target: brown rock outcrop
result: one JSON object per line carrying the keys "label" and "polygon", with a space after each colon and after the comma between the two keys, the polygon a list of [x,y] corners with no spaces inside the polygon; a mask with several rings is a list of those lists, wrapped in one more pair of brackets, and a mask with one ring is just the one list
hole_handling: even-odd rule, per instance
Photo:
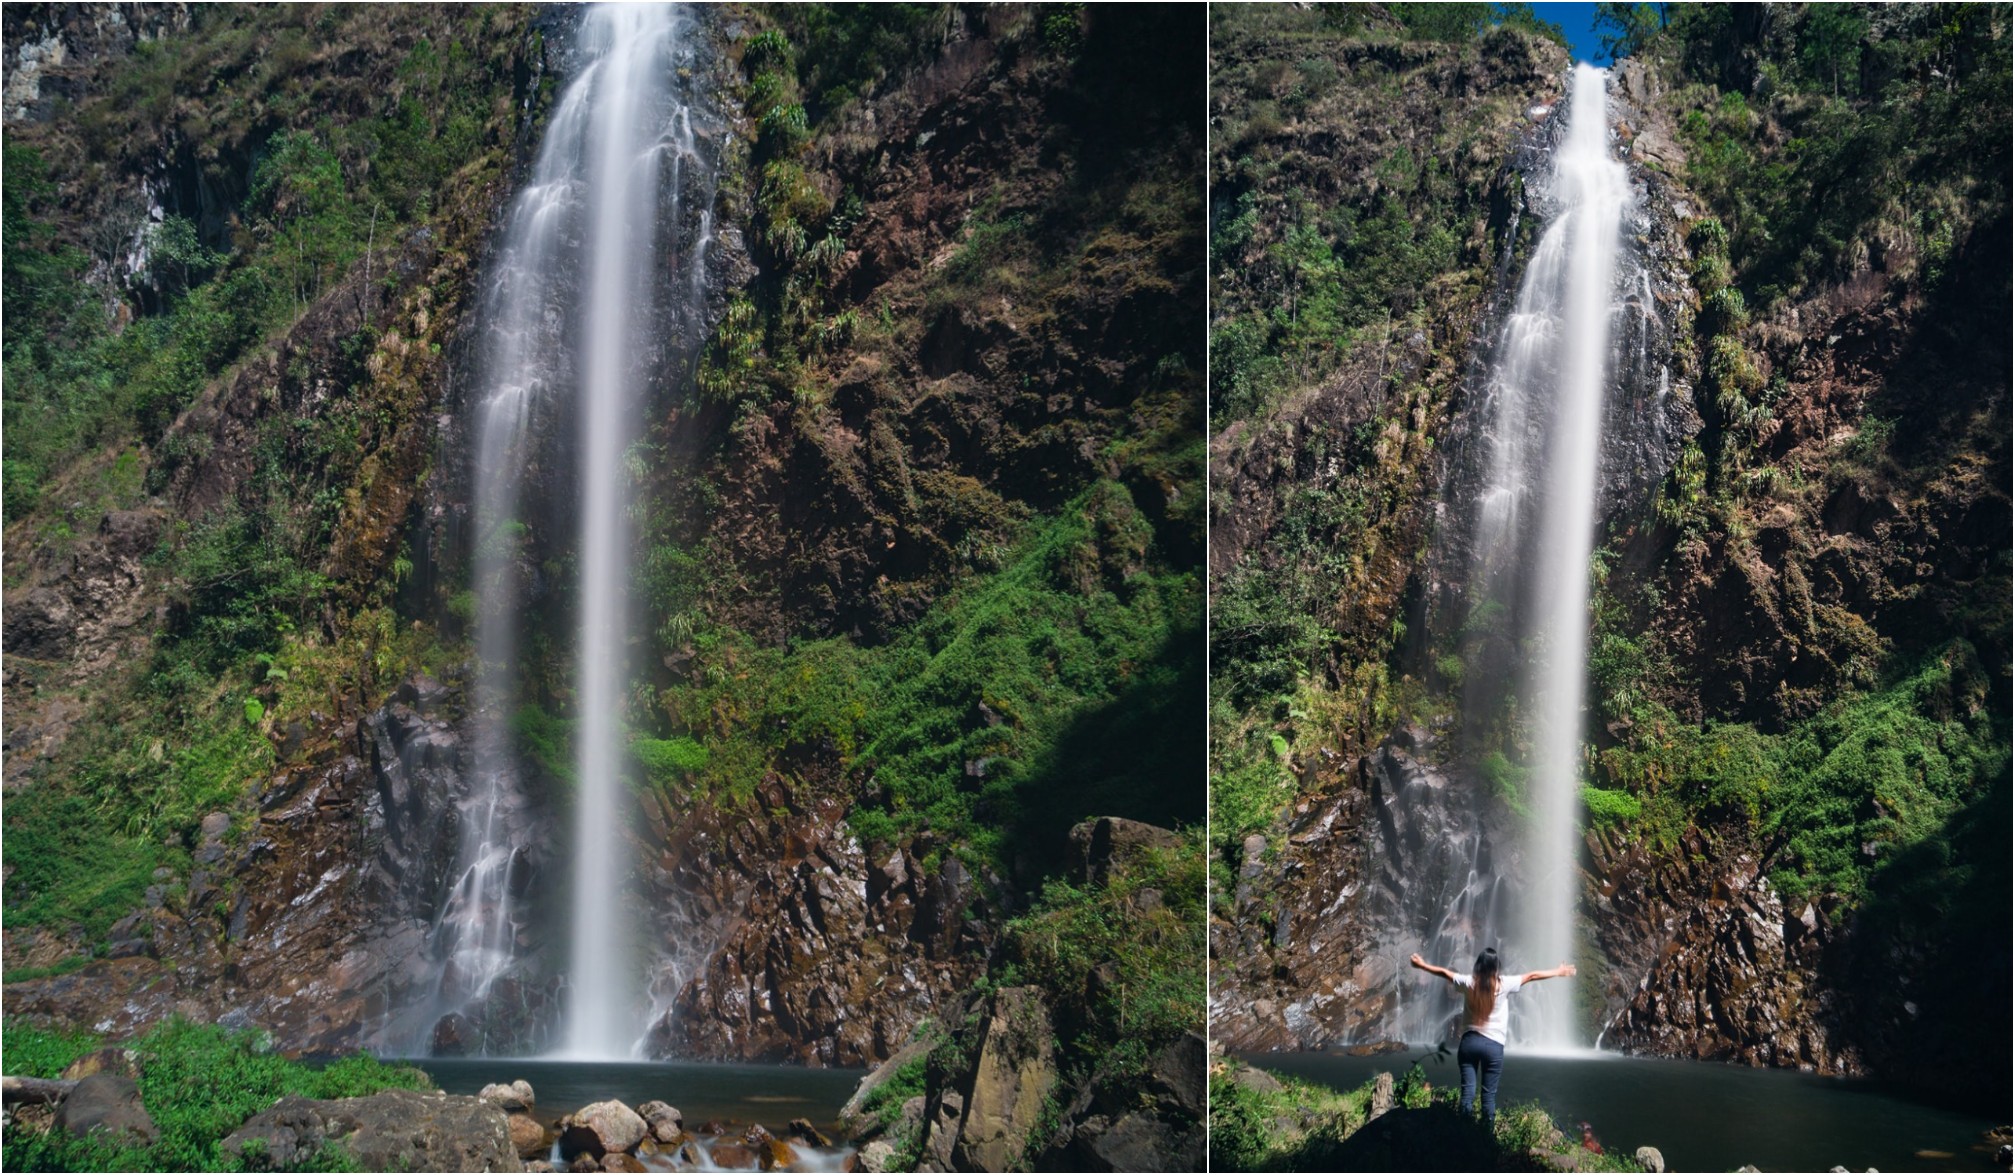
{"label": "brown rock outcrop", "polygon": [[251,1170],[292,1170],[315,1155],[325,1144],[338,1145],[363,1170],[458,1171],[523,1171],[504,1111],[477,1098],[393,1090],[365,1097],[317,1101],[290,1095],[248,1121],[220,1143],[221,1152],[239,1159]]}

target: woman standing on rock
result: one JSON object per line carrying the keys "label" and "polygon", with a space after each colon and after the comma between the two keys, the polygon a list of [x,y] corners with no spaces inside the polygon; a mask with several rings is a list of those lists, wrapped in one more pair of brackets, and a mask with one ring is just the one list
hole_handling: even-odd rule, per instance
{"label": "woman standing on rock", "polygon": [[1482,1112],[1486,1125],[1494,1124],[1496,1097],[1508,1032],[1509,1008],[1503,997],[1515,993],[1527,984],[1546,979],[1575,976],[1577,968],[1569,962],[1550,970],[1528,972],[1519,976],[1500,976],[1500,963],[1496,948],[1486,948],[1478,958],[1472,974],[1463,974],[1425,962],[1417,952],[1409,960],[1414,967],[1437,975],[1464,989],[1465,1025],[1457,1056],[1461,1072],[1461,1112],[1469,1114],[1478,1088],[1480,1072]]}

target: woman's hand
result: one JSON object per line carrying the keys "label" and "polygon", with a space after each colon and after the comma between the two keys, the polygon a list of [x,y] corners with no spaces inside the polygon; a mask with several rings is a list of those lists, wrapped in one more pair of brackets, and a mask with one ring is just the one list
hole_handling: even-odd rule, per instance
{"label": "woman's hand", "polygon": [[1409,961],[1412,966],[1419,969],[1426,970],[1431,969],[1421,956],[1417,953],[1413,953],[1410,957]]}
{"label": "woman's hand", "polygon": [[1562,963],[1558,969],[1558,975],[1561,977],[1574,977],[1577,973],[1577,967],[1572,963]]}

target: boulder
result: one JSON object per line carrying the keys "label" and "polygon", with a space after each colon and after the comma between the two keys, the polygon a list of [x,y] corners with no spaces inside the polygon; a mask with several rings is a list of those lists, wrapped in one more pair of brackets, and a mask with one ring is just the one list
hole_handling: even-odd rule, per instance
{"label": "boulder", "polygon": [[79,1136],[96,1131],[122,1143],[145,1146],[158,1141],[159,1131],[144,1108],[136,1084],[132,1078],[115,1073],[99,1072],[82,1078],[56,1109],[54,1126]]}
{"label": "boulder", "polygon": [[612,1152],[602,1157],[601,1169],[606,1172],[623,1172],[640,1173],[650,1170],[641,1161],[629,1154],[618,1152]]}
{"label": "boulder", "polygon": [[919,1171],[953,1171],[952,1154],[964,1113],[964,1096],[952,1088],[938,1091],[933,1102],[926,1101],[921,1129],[923,1144],[917,1167]]}
{"label": "boulder", "polygon": [[1071,1161],[1069,1169],[1117,1171],[1170,1171],[1203,1169],[1206,1151],[1204,1130],[1196,1127],[1182,1129],[1149,1112],[1131,1112],[1114,1118],[1094,1113],[1078,1123],[1071,1135],[1068,1151]]}
{"label": "boulder", "polygon": [[1176,1116],[1200,1122],[1206,1114],[1208,1079],[1208,1045],[1200,1033],[1190,1031],[1157,1054],[1150,1063],[1149,1087],[1166,1111]]}
{"label": "boulder", "polygon": [[892,1171],[896,1168],[897,1156],[896,1148],[886,1140],[877,1139],[868,1143],[859,1150],[856,1157],[857,1171],[875,1173]]}
{"label": "boulder", "polygon": [[993,994],[951,1158],[959,1170],[1008,1170],[1018,1164],[1057,1079],[1053,1028],[1048,1011],[1035,987],[1005,988]]}
{"label": "boulder", "polygon": [[722,1170],[760,1170],[760,1160],[757,1152],[738,1139],[722,1139],[714,1142],[708,1149],[708,1156],[714,1166]]}
{"label": "boulder", "polygon": [[1256,1067],[1240,1065],[1230,1078],[1233,1084],[1250,1092],[1262,1094],[1281,1092],[1284,1088],[1276,1078],[1266,1071]]}
{"label": "boulder", "polygon": [[831,1140],[821,1132],[807,1118],[796,1118],[789,1123],[787,1129],[791,1136],[814,1147],[826,1148],[832,1145]]}
{"label": "boulder", "polygon": [[477,1096],[481,1099],[492,1103],[509,1112],[530,1111],[536,1104],[532,1089],[528,1082],[521,1079],[508,1084],[494,1083],[484,1086]]}
{"label": "boulder", "polygon": [[1172,849],[1183,843],[1180,834],[1146,823],[1118,817],[1106,817],[1074,826],[1068,834],[1072,852],[1088,884],[1103,885],[1114,868],[1123,868],[1149,849]]}
{"label": "boulder", "polygon": [[683,1132],[683,1116],[678,1109],[662,1101],[652,1100],[644,1103],[638,1108],[638,1112],[648,1126],[651,1137],[661,1144],[674,1143]]}
{"label": "boulder", "polygon": [[609,1100],[584,1106],[569,1117],[561,1138],[562,1154],[568,1157],[583,1153],[599,1157],[612,1153],[629,1153],[639,1145],[648,1131],[645,1120],[628,1106],[617,1100]]}
{"label": "boulder", "polygon": [[1666,1170],[1665,1163],[1661,1152],[1655,1147],[1645,1146],[1637,1148],[1634,1155],[1636,1161],[1645,1171],[1660,1175]]}
{"label": "boulder", "polygon": [[479,1098],[393,1089],[366,1097],[326,1100],[288,1096],[254,1117],[222,1141],[221,1151],[255,1170],[295,1170],[328,1142],[338,1143],[361,1169],[391,1171],[523,1171],[504,1110]]}
{"label": "boulder", "polygon": [[61,1077],[67,1080],[79,1080],[100,1073],[107,1073],[135,1079],[139,1076],[136,1053],[131,1050],[115,1047],[103,1047],[78,1058],[63,1070]]}
{"label": "boulder", "polygon": [[1376,1075],[1375,1085],[1369,1112],[1369,1119],[1377,1119],[1393,1109],[1395,1103],[1394,1092],[1394,1079],[1390,1072],[1381,1072]]}
{"label": "boulder", "polygon": [[512,1146],[521,1157],[526,1159],[541,1158],[550,1153],[553,1136],[545,1127],[529,1114],[519,1112],[508,1115],[507,1126]]}
{"label": "boulder", "polygon": [[761,1125],[757,1124],[749,1127],[740,1138],[741,1143],[754,1153],[762,1170],[766,1171],[789,1169],[797,1164],[798,1157],[794,1149],[786,1142],[777,1138]]}

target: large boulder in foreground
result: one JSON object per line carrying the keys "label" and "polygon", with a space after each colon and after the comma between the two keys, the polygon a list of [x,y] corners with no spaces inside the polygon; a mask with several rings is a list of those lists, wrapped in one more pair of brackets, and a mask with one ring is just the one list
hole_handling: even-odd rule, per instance
{"label": "large boulder in foreground", "polygon": [[144,1108],[135,1082],[131,1077],[109,1072],[99,1072],[82,1078],[64,1098],[54,1114],[56,1127],[80,1136],[95,1132],[117,1143],[144,1146],[158,1141],[159,1131]]}
{"label": "large boulder in foreground", "polygon": [[393,1089],[366,1097],[326,1100],[290,1096],[249,1120],[221,1143],[223,1153],[240,1158],[250,1170],[294,1170],[307,1163],[326,1142],[341,1146],[362,1170],[439,1172],[454,1171],[521,1172],[524,1168],[512,1140],[505,1111],[479,1098]]}
{"label": "large boulder in foreground", "polygon": [[609,1100],[584,1106],[566,1119],[561,1136],[562,1156],[570,1159],[584,1153],[600,1158],[609,1153],[627,1153],[635,1150],[651,1129],[642,1116],[619,1100]]}
{"label": "large boulder in foreground", "polygon": [[1058,1079],[1053,1026],[1042,998],[1033,986],[1000,989],[994,995],[968,1091],[953,1157],[960,1170],[1001,1171],[1018,1167],[1030,1136],[1036,1130],[1044,1105]]}

